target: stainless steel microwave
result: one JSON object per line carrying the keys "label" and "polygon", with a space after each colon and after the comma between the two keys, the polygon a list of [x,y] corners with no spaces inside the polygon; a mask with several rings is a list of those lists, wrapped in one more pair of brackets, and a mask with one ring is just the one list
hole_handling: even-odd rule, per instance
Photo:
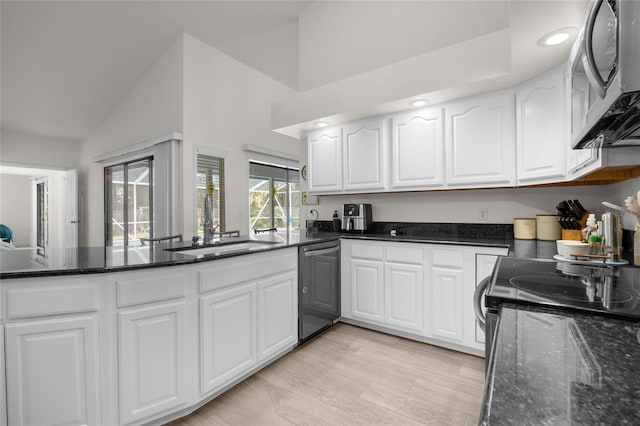
{"label": "stainless steel microwave", "polygon": [[572,133],[572,148],[610,147],[636,145],[640,145],[640,1],[632,0],[594,0],[590,8],[586,23],[573,47],[570,58],[571,79]]}

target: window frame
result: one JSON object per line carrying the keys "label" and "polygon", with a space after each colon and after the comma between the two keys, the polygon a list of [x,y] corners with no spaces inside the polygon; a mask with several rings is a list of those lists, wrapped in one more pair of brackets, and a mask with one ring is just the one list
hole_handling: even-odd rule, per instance
{"label": "window frame", "polygon": [[223,215],[220,227],[216,232],[222,232],[226,231],[226,210],[227,206],[226,199],[226,193],[225,188],[228,175],[227,168],[227,151],[206,146],[198,145],[193,145],[193,178],[192,182],[193,198],[193,235],[203,236],[198,231],[198,173],[197,169],[198,163],[198,156],[200,155],[219,158],[223,160],[222,188],[217,188],[220,194],[221,199],[220,200],[221,212]]}

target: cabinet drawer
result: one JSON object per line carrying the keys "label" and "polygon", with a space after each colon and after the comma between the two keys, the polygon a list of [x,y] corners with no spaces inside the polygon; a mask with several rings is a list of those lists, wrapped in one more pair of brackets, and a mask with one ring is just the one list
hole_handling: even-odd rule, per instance
{"label": "cabinet drawer", "polygon": [[383,260],[384,256],[383,247],[382,245],[378,245],[364,244],[353,243],[351,246],[351,257],[364,259]]}
{"label": "cabinet drawer", "polygon": [[96,285],[88,284],[73,284],[68,281],[56,280],[47,280],[46,284],[32,285],[25,283],[24,287],[14,287],[6,289],[5,297],[7,319],[12,319],[30,317],[97,311],[99,307],[99,290]]}
{"label": "cabinet drawer", "polygon": [[447,266],[451,267],[460,268],[463,266],[463,251],[453,249],[449,250],[441,249],[434,249],[432,253],[432,262],[433,266]]}
{"label": "cabinet drawer", "polygon": [[180,298],[185,296],[185,285],[186,273],[179,273],[160,276],[154,273],[153,275],[134,279],[121,279],[116,281],[117,301],[117,306],[121,307],[173,299]]}
{"label": "cabinet drawer", "polygon": [[211,262],[209,266],[198,271],[198,280],[200,293],[212,291],[233,285],[254,280],[289,270],[297,270],[298,254],[296,249],[292,248],[283,250],[276,250],[272,252],[249,254],[234,258]]}
{"label": "cabinet drawer", "polygon": [[422,265],[424,262],[424,253],[421,248],[402,246],[393,246],[389,247],[386,247],[386,261],[391,262],[404,263]]}

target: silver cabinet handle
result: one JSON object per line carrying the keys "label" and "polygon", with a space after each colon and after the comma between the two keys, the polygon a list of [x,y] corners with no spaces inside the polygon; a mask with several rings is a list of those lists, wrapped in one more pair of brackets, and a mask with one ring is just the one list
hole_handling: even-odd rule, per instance
{"label": "silver cabinet handle", "polygon": [[596,0],[589,12],[584,32],[584,51],[583,64],[587,78],[591,84],[596,90],[600,98],[604,98],[606,94],[606,84],[597,70],[595,59],[593,52],[593,32],[597,15],[597,12],[602,5],[604,0]]}
{"label": "silver cabinet handle", "polygon": [[337,247],[331,247],[331,248],[315,250],[305,251],[304,254],[305,257],[327,254],[339,251],[340,247],[336,246]]}

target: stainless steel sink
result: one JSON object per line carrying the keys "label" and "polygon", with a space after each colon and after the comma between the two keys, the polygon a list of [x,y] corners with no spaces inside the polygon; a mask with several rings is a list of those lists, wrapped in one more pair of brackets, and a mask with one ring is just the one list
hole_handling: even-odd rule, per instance
{"label": "stainless steel sink", "polygon": [[277,242],[259,241],[238,241],[240,242],[214,244],[210,246],[193,248],[169,249],[170,251],[189,256],[199,257],[210,256],[214,256],[234,252],[257,251],[272,247]]}

